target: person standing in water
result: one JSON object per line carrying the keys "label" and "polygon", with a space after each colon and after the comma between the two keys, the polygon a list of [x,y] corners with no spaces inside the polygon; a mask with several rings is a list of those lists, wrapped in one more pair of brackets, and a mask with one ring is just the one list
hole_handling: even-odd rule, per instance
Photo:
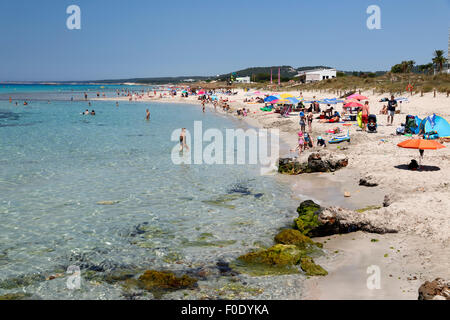
{"label": "person standing in water", "polygon": [[180,151],[181,153],[184,149],[185,147],[188,151],[189,149],[189,148],[186,143],[186,136],[185,131],[186,133],[186,128],[182,128],[180,135]]}
{"label": "person standing in water", "polygon": [[149,109],[146,109],[146,120],[150,120],[150,113]]}

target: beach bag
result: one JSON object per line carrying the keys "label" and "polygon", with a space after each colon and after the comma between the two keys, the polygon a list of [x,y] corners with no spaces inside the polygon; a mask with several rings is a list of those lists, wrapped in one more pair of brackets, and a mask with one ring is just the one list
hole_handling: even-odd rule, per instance
{"label": "beach bag", "polygon": [[397,128],[396,131],[397,135],[403,135],[405,132],[405,127],[402,126],[402,127]]}
{"label": "beach bag", "polygon": [[419,166],[416,160],[414,159],[408,164],[408,168],[411,170],[416,170],[420,167]]}

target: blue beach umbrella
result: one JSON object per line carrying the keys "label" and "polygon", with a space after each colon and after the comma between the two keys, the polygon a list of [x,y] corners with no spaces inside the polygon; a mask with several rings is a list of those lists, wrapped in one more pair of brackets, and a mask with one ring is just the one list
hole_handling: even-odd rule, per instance
{"label": "blue beach umbrella", "polygon": [[285,98],[288,100],[293,104],[295,104],[299,103],[299,100],[293,97]]}
{"label": "blue beach umbrella", "polygon": [[281,97],[273,96],[269,96],[265,98],[264,97],[264,102],[265,102],[269,103],[273,101],[281,99],[279,98]]}

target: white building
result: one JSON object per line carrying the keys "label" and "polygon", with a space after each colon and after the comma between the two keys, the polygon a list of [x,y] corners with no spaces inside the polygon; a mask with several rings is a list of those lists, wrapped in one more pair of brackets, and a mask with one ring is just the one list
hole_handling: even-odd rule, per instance
{"label": "white building", "polygon": [[236,82],[241,83],[250,83],[250,76],[246,76],[248,77],[236,77]]}
{"label": "white building", "polygon": [[299,72],[295,77],[298,77],[301,82],[306,83],[320,81],[328,79],[336,78],[336,69],[313,69],[311,70],[307,70]]}

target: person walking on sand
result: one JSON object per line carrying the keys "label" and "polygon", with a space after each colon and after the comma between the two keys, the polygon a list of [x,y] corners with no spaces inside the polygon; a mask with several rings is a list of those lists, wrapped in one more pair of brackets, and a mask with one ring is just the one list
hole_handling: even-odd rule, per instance
{"label": "person walking on sand", "polygon": [[397,107],[397,101],[395,100],[393,94],[388,102],[388,114],[387,121],[388,125],[392,125],[396,107]]}
{"label": "person walking on sand", "polygon": [[150,113],[149,109],[146,109],[146,120],[150,120]]}
{"label": "person walking on sand", "polygon": [[364,105],[361,107],[362,117],[362,130],[365,131],[366,131],[366,129],[368,121],[368,117],[370,112],[369,107],[369,103],[367,100]]}
{"label": "person walking on sand", "polygon": [[180,151],[181,153],[184,149],[185,147],[188,151],[189,149],[189,148],[186,143],[186,133],[185,135],[186,128],[182,128],[180,135]]}
{"label": "person walking on sand", "polygon": [[303,133],[304,132],[300,131],[298,133],[298,144],[296,148],[295,149],[291,149],[291,151],[296,151],[297,149],[300,157],[302,151],[304,147],[305,141],[303,137]]}
{"label": "person walking on sand", "polygon": [[300,119],[299,123],[301,128],[301,132],[305,132],[306,128],[306,121],[305,123],[306,118],[304,112],[302,111],[299,113]]}
{"label": "person walking on sand", "polygon": [[309,133],[312,133],[312,127],[313,117],[313,113],[311,112],[309,112],[307,116],[308,127]]}

